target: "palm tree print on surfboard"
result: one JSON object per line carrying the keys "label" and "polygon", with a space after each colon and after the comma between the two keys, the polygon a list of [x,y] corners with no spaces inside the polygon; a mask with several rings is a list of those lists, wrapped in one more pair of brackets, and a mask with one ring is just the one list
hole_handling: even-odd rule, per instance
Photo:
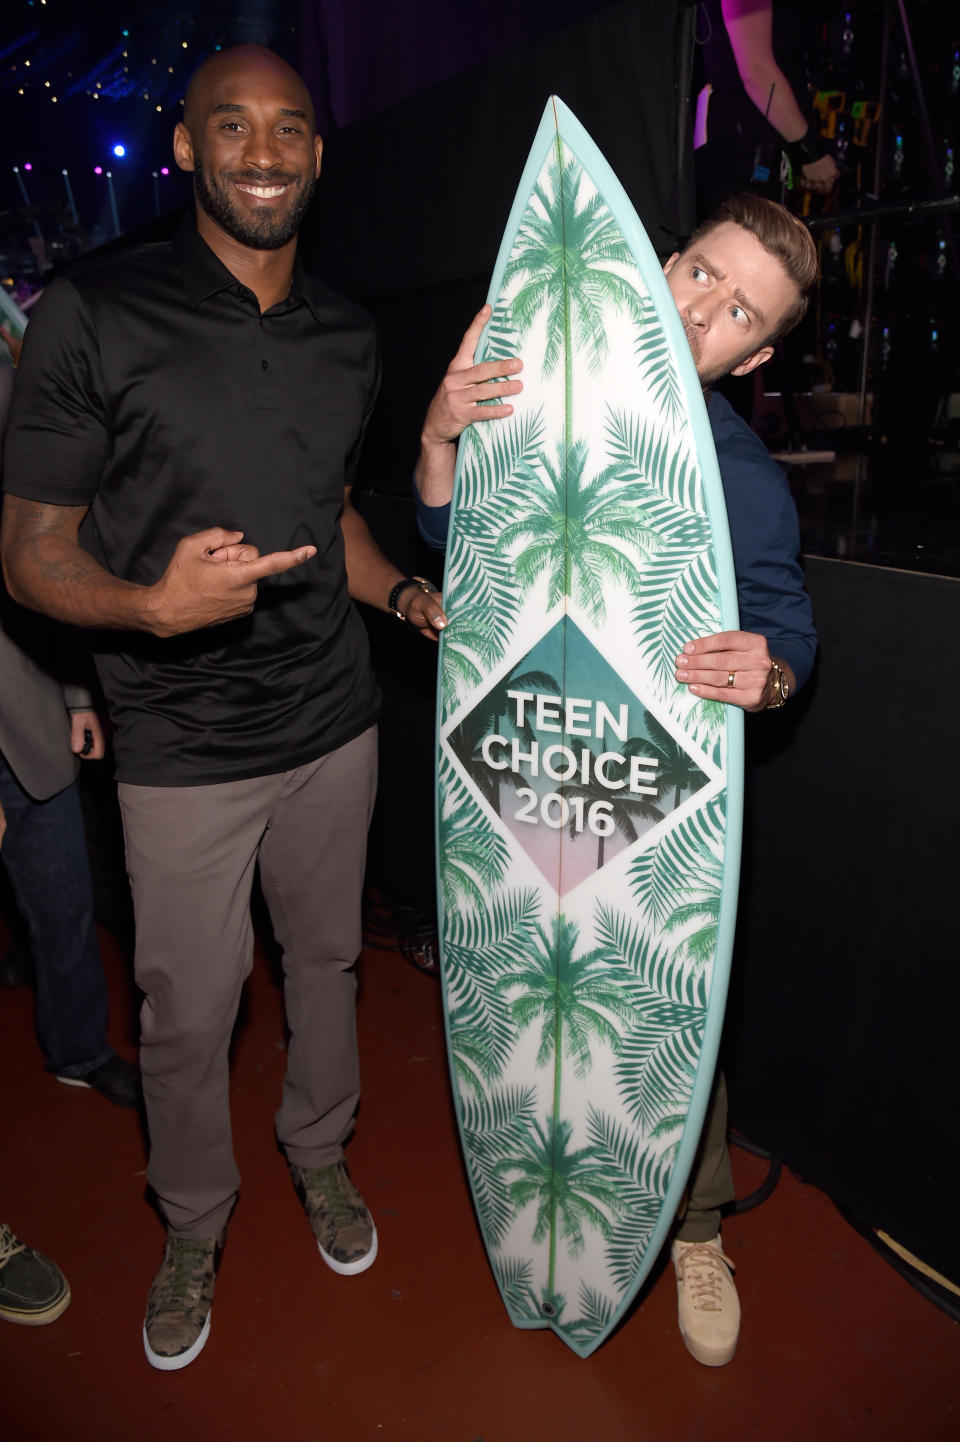
{"label": "palm tree print on surfboard", "polygon": [[742,715],[692,697],[674,681],[674,659],[688,639],[737,626],[735,583],[719,474],[694,363],[659,263],[621,187],[575,117],[555,98],[547,106],[508,222],[489,297],[493,312],[476,359],[522,355],[524,389],[509,420],[471,428],[460,447],[448,552],[438,712],[438,844],[442,971],[449,1051],[461,1136],[479,1222],[507,1312],[518,1328],[551,1327],[578,1355],[589,1356],[624,1316],[669,1234],[697,1145],[716,1063],[734,925],[742,782]]}

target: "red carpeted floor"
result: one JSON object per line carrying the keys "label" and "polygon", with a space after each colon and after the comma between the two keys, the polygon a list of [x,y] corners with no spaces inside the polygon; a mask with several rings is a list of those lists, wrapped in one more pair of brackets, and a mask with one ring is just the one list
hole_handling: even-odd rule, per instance
{"label": "red carpeted floor", "polygon": [[[180,1373],[162,1374],[147,1366],[141,1343],[142,1307],[164,1241],[160,1221],[144,1199],[145,1143],[138,1118],[91,1093],[61,1086],[45,1074],[32,1027],[32,999],[28,989],[0,992],[0,1071],[4,1101],[0,1218],[58,1262],[70,1280],[74,1301],[60,1321],[39,1330],[0,1323],[0,1437],[6,1442],[436,1442],[843,1442],[956,1442],[960,1437],[960,1329],[884,1262],[819,1192],[787,1174],[764,1206],[725,1225],[726,1248],[736,1262],[744,1319],[739,1355],[726,1369],[703,1369],[687,1355],[676,1329],[673,1269],[660,1270],[631,1317],[594,1357],[581,1361],[550,1333],[515,1331],[501,1306],[473,1218],[452,1117],[437,983],[390,952],[367,950],[361,961],[360,1035],[366,1092],[349,1166],[377,1217],[381,1256],[368,1274],[340,1279],[323,1266],[273,1140],[272,1123],[283,1073],[284,1033],[280,994],[270,966],[261,954],[249,986],[234,1046],[234,1141],[244,1181],[219,1276],[210,1340],[198,1361]],[[112,1040],[122,1055],[135,1056],[135,1005],[126,959],[106,934],[104,950],[113,1001]],[[764,1164],[738,1150],[733,1163],[741,1196],[760,1184]]]}

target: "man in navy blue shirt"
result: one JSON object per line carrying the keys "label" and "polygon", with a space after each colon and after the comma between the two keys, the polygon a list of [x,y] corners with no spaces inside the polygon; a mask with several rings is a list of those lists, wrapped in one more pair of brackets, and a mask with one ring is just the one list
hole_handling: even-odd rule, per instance
{"label": "man in navy blue shirt", "polygon": [[[740,194],[725,203],[664,266],[706,396],[730,524],[742,630],[689,639],[676,661],[676,678],[698,696],[754,712],[780,707],[809,677],[816,650],[816,633],[799,563],[799,532],[796,511],[784,476],[759,439],[710,386],[723,375],[747,375],[773,355],[773,342],[801,320],[817,273],[816,249],[806,228],[779,205],[757,196]],[[727,1104],[722,1074],[717,1078],[683,1213],[671,1250],[677,1274],[679,1326],[689,1352],[704,1365],[722,1366],[733,1358],[739,1334],[740,1310],[730,1262],[721,1249],[720,1208],[735,1196],[726,1142]],[[416,473],[417,521],[427,542],[443,549],[448,528],[458,436],[471,422],[499,420],[513,413],[508,399],[522,389],[520,359],[473,364],[473,355],[491,310],[485,305],[468,329],[425,418]],[[481,404],[497,397],[499,406]]]}

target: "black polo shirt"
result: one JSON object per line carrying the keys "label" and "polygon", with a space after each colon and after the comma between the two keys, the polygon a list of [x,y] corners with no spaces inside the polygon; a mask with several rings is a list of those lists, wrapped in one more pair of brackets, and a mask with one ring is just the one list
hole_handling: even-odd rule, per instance
{"label": "black polo shirt", "polygon": [[80,535],[83,544],[112,574],[146,585],[160,578],[180,537],[214,526],[237,529],[263,553],[314,544],[318,556],[290,572],[261,582],[251,616],[168,640],[131,632],[98,633],[97,662],[114,725],[119,780],[144,785],[197,785],[270,774],[305,764],[357,737],[375,718],[378,702],[363,625],[348,596],[339,514],[378,386],[378,349],[372,319],[296,265],[291,296],[261,316],[255,295],[237,281],[199,236],[191,218],[170,241],[143,245],[93,263],[48,287],[28,328],[4,449],[4,489],[18,496],[54,504],[91,506]]}

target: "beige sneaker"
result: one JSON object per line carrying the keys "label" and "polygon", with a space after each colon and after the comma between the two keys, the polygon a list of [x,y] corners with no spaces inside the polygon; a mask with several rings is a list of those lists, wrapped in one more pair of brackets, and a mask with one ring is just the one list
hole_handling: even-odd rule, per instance
{"label": "beige sneaker", "polygon": [[151,1286],[143,1329],[143,1338],[146,1355],[151,1365],[161,1370],[178,1370],[187,1366],[197,1357],[205,1344],[210,1330],[210,1315],[217,1269],[225,1238],[225,1230],[212,1239],[187,1239],[168,1237],[162,1262]]}
{"label": "beige sneaker", "polygon": [[372,1265],[377,1255],[378,1241],[375,1225],[361,1195],[349,1176],[343,1161],[324,1168],[302,1168],[290,1163],[290,1171],[296,1189],[306,1212],[320,1252],[327,1265],[340,1275],[360,1274]]}
{"label": "beige sneaker", "polygon": [[734,1264],[723,1254],[720,1233],[712,1240],[702,1243],[674,1240],[671,1252],[678,1283],[678,1323],[687,1349],[695,1359],[707,1366],[723,1366],[733,1358],[737,1347],[740,1325],[740,1305],[732,1275]]}

